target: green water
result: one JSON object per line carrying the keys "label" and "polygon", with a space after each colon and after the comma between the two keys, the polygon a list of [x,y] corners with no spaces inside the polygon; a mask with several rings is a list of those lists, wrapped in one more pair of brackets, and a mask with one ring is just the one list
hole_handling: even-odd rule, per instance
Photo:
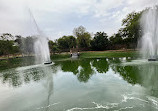
{"label": "green water", "polygon": [[158,109],[158,69],[158,62],[149,62],[145,60],[133,60],[130,58],[112,58],[108,59],[104,58],[100,59],[70,59],[58,61],[54,61],[53,65],[39,65],[21,66],[14,68],[9,69],[7,68],[0,71],[0,111],[157,111]]}

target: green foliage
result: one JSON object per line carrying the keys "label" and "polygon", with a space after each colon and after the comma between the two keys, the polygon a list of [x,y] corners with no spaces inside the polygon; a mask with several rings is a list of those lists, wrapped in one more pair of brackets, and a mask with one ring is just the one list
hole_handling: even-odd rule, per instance
{"label": "green foliage", "polygon": [[100,60],[95,59],[93,60],[92,65],[92,66],[96,68],[96,70],[100,73],[106,73],[109,69],[109,65],[107,59],[106,61],[106,57],[105,59],[98,59]]}
{"label": "green foliage", "polygon": [[77,38],[77,43],[80,49],[81,48],[89,48],[90,46],[91,37],[90,33],[86,31],[86,29],[82,26],[77,27],[79,28],[74,28],[73,32],[74,34]]}
{"label": "green foliage", "polygon": [[19,47],[22,47],[22,41],[23,37],[20,35],[16,35],[15,38],[16,36],[15,43],[17,43]]}
{"label": "green foliage", "polygon": [[56,60],[61,59],[59,60],[63,59],[67,59],[70,58],[70,54],[55,54],[51,56],[51,57],[52,60]]}
{"label": "green foliage", "polygon": [[65,49],[69,49],[75,47],[76,47],[76,38],[72,36],[64,36],[60,38],[57,40],[58,45],[61,50]]}
{"label": "green foliage", "polygon": [[[146,10],[139,12],[133,12],[127,15],[127,17],[122,20],[122,25],[123,27],[119,29],[117,33],[112,35],[111,37],[108,37],[106,33],[102,32],[98,32],[95,34],[93,40],[90,33],[86,31],[86,28],[82,26],[80,26],[76,28],[74,28],[73,32],[74,36],[64,36],[58,39],[54,42],[53,41],[49,41],[49,46],[51,53],[53,53],[63,51],[68,51],[72,48],[79,48],[82,50],[102,50],[113,49],[132,48],[136,48],[137,43],[140,36],[141,36],[141,32],[140,19],[141,16],[144,11],[148,10],[147,8]],[[30,54],[34,53],[34,42],[36,41],[36,37],[31,37],[33,36],[27,37],[23,37],[20,35],[16,35],[15,37],[12,35],[8,33],[5,33],[0,36],[0,55],[5,55],[17,53],[22,52],[25,54]]]}
{"label": "green foliage", "polygon": [[84,52],[80,54],[80,58],[104,58],[109,57],[107,58],[111,57],[109,58],[114,57],[136,57],[140,55],[135,51],[116,51],[118,52],[114,51],[104,51],[98,52],[100,51],[96,52]]}
{"label": "green foliage", "polygon": [[8,40],[4,41],[5,40],[0,40],[0,46],[1,54],[3,55],[7,55],[11,53],[13,53],[13,42]]}
{"label": "green foliage", "polygon": [[34,44],[36,40],[36,37],[30,36],[29,36],[25,38],[19,35],[14,36],[16,37],[15,43],[16,42],[20,48],[21,52],[25,54],[29,54],[27,55],[34,53]]}
{"label": "green foliage", "polygon": [[121,35],[119,34],[121,33],[116,33],[118,34],[115,34],[109,38],[111,44],[114,45],[119,44],[123,44],[123,39]]}
{"label": "green foliage", "polygon": [[128,39],[124,41],[126,41],[126,44],[134,44],[134,47],[136,47],[137,43],[138,40],[141,35],[141,29],[140,22],[140,18],[142,14],[142,12],[137,12],[139,13],[133,12],[129,14],[128,14],[126,18],[124,20],[123,18],[122,25],[123,26],[125,27],[121,30],[122,32],[121,31],[122,35],[122,36],[124,39]]}
{"label": "green foliage", "polygon": [[107,50],[109,45],[108,37],[106,33],[102,32],[97,32],[94,37],[94,38],[91,42],[91,46],[93,50]]}
{"label": "green foliage", "polygon": [[127,17],[122,20],[122,24],[123,28],[120,28],[117,33],[113,35],[109,38],[111,46],[110,49],[115,49],[119,48],[117,49],[124,48],[130,48],[135,49],[137,47],[137,43],[139,38],[141,35],[141,31],[140,20],[142,12],[133,12],[129,14],[128,13]]}
{"label": "green foliage", "polygon": [[48,45],[49,43],[49,48],[51,53],[59,52],[59,49],[57,43],[50,40],[49,39]]}
{"label": "green foliage", "polygon": [[79,47],[82,48],[89,48],[90,46],[91,35],[87,32],[84,33],[84,34],[77,38],[78,44]]}
{"label": "green foliage", "polygon": [[14,43],[14,39],[13,41],[14,38],[11,34],[7,33],[5,33],[1,35],[0,38],[0,55],[7,55],[17,53],[19,52],[19,47],[15,45],[17,44]]}

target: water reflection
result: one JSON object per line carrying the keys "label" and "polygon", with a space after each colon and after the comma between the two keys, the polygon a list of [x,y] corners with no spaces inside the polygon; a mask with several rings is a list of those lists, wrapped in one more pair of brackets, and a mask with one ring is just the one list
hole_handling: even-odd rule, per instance
{"label": "water reflection", "polygon": [[[38,110],[40,111],[61,110],[65,109],[78,110],[74,108],[82,109],[107,110],[107,106],[112,109],[117,110],[126,107],[130,107],[131,109],[131,104],[135,107],[142,109],[148,107],[147,111],[153,109],[154,103],[152,103],[152,108],[151,108],[149,103],[155,100],[147,97],[148,96],[158,97],[158,80],[157,82],[158,76],[158,64],[156,63],[136,64],[129,58],[104,58],[100,59],[72,59],[60,61],[54,61],[54,64],[49,66],[45,65],[36,65],[11,69],[9,70],[1,71],[0,78],[3,85],[9,84],[9,91],[12,93],[7,93],[6,96],[11,95],[13,96],[8,99],[4,98],[0,99],[0,110],[6,110],[8,107],[4,105],[7,100],[7,105],[11,106],[8,111],[16,110],[18,107],[17,111],[21,111],[20,108],[22,109],[34,111]],[[16,96],[10,87],[15,87],[12,89],[16,89]],[[23,104],[28,102],[32,100],[31,104]],[[112,103],[116,103],[114,107],[108,104],[112,105]],[[0,90],[0,95],[2,94],[3,90]],[[143,104],[144,106],[140,108],[140,104]],[[145,94],[142,90],[143,87],[145,90]],[[101,105],[103,109],[99,109]],[[140,96],[139,91],[142,91]],[[21,100],[25,102],[18,102]],[[24,106],[28,108],[29,109],[25,109]],[[128,62],[130,64],[124,64]],[[12,103],[15,101],[14,105]],[[57,106],[62,105],[63,106]]]}
{"label": "water reflection", "polygon": [[115,73],[119,73],[121,75],[119,76],[123,76],[121,77],[129,83],[133,85],[136,84],[141,84],[141,77],[138,72],[139,72],[139,67],[137,66],[125,66],[117,65],[113,65],[112,68],[115,72]]}
{"label": "water reflection", "polygon": [[109,64],[107,60],[105,59],[83,59],[81,60],[73,60],[61,61],[57,61],[56,60],[55,65],[60,66],[63,72],[71,72],[75,75],[76,75],[79,81],[82,82],[88,82],[88,81],[93,74],[100,73],[105,73],[107,72],[109,68]]}
{"label": "water reflection", "polygon": [[[154,90],[155,89],[158,76],[157,74],[158,70],[157,65],[158,67],[158,64],[152,64],[154,63],[139,65],[120,65],[124,62],[128,62],[132,60],[128,58],[113,58],[105,59],[107,58],[103,58],[101,59],[81,59],[60,61],[56,61],[55,60],[54,65],[50,66],[48,72],[45,70],[43,69],[47,67],[40,66],[34,67],[29,66],[17,68],[4,71],[1,72],[2,76],[1,77],[2,82],[5,83],[9,84],[11,86],[16,87],[26,83],[26,84],[31,82],[29,81],[37,81],[37,82],[44,78],[51,78],[53,77],[48,77],[57,72],[57,71],[61,69],[64,72],[72,72],[77,78],[80,82],[88,82],[89,79],[95,74],[102,73],[106,74],[109,69],[111,68],[116,74],[120,74],[120,75],[124,80],[133,85],[135,84],[139,84],[144,86],[146,87],[150,87],[152,90],[154,86]],[[149,86],[152,86],[152,88],[151,87]]]}
{"label": "water reflection", "polygon": [[[88,82],[88,81],[91,77],[93,75],[97,73],[102,73],[106,74],[107,70],[108,72],[110,67],[115,73],[119,73],[123,78],[123,79],[132,84],[137,84],[137,83],[141,84],[141,78],[140,74],[137,73],[140,72],[141,72],[139,66],[124,66],[118,65],[125,61],[129,61],[132,59],[124,58],[110,58],[108,59],[104,58],[102,59],[81,59],[60,61],[56,61],[54,62],[55,64],[51,66],[50,72],[46,72],[49,73],[51,72],[55,74],[60,68],[63,72],[72,72],[77,78],[80,82]],[[26,66],[28,67],[23,67],[12,69],[5,71],[1,72],[2,74],[2,79],[3,83],[9,83],[9,85],[16,87],[21,85],[24,83],[28,83],[31,81],[39,81],[47,75],[43,69],[43,66],[39,66],[35,67],[31,66]]]}
{"label": "water reflection", "polygon": [[45,77],[45,72],[43,71],[43,67],[42,69],[40,68],[32,68],[24,70],[11,69],[0,73],[2,73],[2,82],[5,83],[9,84],[11,86],[16,87],[26,83],[28,83],[33,80],[34,81],[38,81],[42,78]]}
{"label": "water reflection", "polygon": [[124,80],[133,85],[138,84],[145,87],[148,90],[155,96],[158,95],[158,85],[157,87],[158,81],[158,73],[157,75],[158,69],[158,64],[152,63],[140,64],[134,65],[136,64],[130,65],[122,65],[122,63],[132,62],[132,59],[130,58],[111,58],[107,59],[88,59],[68,61],[59,61],[54,63],[60,66],[61,66],[62,71],[67,72],[71,72],[75,75],[77,75],[78,80],[81,82],[87,82],[91,77],[93,75],[97,73],[102,73],[106,74],[107,71],[111,68],[115,73],[120,75]]}
{"label": "water reflection", "polygon": [[106,73],[109,69],[109,64],[107,60],[105,59],[94,59],[92,62],[92,66],[96,68],[97,72],[102,73]]}
{"label": "water reflection", "polygon": [[135,63],[134,61],[132,65],[132,61],[131,64],[125,65],[116,65],[112,67],[113,70],[121,75],[123,79],[127,81],[129,83],[133,85],[138,84],[146,88],[148,94],[149,92],[150,94],[150,95],[158,97],[158,84],[157,86],[158,82],[158,63],[152,62],[147,62],[144,64],[135,64]]}
{"label": "water reflection", "polygon": [[158,64],[151,64],[153,63],[146,65],[143,66],[143,70],[140,72],[142,80],[142,85],[143,85],[149,90],[151,95],[154,96],[158,97]]}

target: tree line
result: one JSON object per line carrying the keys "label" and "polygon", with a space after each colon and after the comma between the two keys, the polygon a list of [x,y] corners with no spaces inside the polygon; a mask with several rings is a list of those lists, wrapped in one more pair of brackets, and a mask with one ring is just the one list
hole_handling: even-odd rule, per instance
{"label": "tree line", "polygon": [[[108,50],[127,49],[134,49],[137,47],[137,43],[142,34],[140,23],[140,19],[142,14],[144,10],[143,11],[137,12],[133,12],[127,15],[122,21],[122,28],[119,29],[116,33],[111,36],[108,36],[107,33],[103,32],[97,32],[94,34],[89,33],[86,29],[85,27],[81,26],[74,28],[73,33],[73,35],[66,36],[60,37],[60,38],[53,41],[51,40],[49,40],[49,44],[50,52],[52,53],[56,53],[68,51],[73,48],[77,48],[77,49],[82,51],[85,50],[99,51]],[[23,53],[28,55],[34,53],[33,46],[36,39],[36,37],[32,36],[27,37],[23,37],[20,35],[18,35],[14,36],[8,33],[3,33],[0,37],[0,55],[19,54]]]}
{"label": "tree line", "polygon": [[109,50],[128,49],[136,49],[139,38],[143,35],[142,34],[140,22],[140,19],[143,12],[144,11],[139,11],[141,12],[133,12],[127,15],[125,19],[122,20],[122,28],[119,29],[116,33],[111,36],[108,36],[107,33],[103,32],[97,32],[94,34],[89,33],[86,29],[85,27],[81,26],[74,28],[73,33],[73,35],[68,36],[64,36],[54,41],[49,41],[49,45],[51,50],[51,52],[64,51],[68,51],[72,48],[77,48],[80,50],[87,50],[98,51]]}

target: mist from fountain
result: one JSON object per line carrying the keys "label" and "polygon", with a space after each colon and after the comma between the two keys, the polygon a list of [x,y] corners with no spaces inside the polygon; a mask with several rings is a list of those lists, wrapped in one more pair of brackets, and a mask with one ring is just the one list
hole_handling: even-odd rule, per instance
{"label": "mist from fountain", "polygon": [[142,33],[143,35],[141,39],[141,52],[143,56],[143,58],[153,59],[154,60],[158,59],[158,6],[154,6],[150,8],[149,8],[144,11],[142,15],[141,20]]}
{"label": "mist from fountain", "polygon": [[44,33],[40,30],[33,15],[29,9],[29,11],[30,17],[32,21],[34,28],[36,28],[36,31],[37,35],[33,35],[34,39],[35,37],[34,48],[35,58],[35,62],[36,64],[51,62],[50,57],[50,53],[48,44],[48,40]]}

